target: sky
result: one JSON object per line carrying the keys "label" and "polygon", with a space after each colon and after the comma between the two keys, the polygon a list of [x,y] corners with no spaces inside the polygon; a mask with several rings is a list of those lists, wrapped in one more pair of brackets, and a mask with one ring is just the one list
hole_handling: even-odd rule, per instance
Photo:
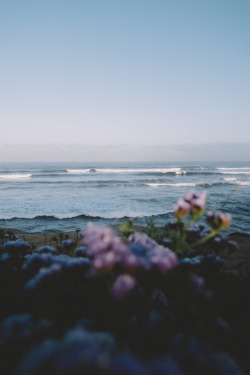
{"label": "sky", "polygon": [[194,159],[250,160],[250,0],[42,0],[0,0],[0,161],[59,160],[125,160]]}

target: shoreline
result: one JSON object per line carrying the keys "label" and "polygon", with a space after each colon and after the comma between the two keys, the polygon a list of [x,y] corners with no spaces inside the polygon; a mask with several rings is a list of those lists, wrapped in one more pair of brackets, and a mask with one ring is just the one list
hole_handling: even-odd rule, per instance
{"label": "shoreline", "polygon": [[[44,246],[51,246],[55,248],[65,240],[70,239],[75,241],[75,247],[79,247],[82,246],[81,230],[77,228],[77,229],[69,231],[42,232],[32,233],[22,231],[18,229],[0,227],[0,241],[4,242],[8,241],[8,238],[4,238],[4,234],[16,235],[17,237],[30,243],[34,246],[34,249]],[[224,258],[225,262],[225,273],[233,277],[239,278],[241,279],[250,276],[250,233],[233,232],[226,235],[232,240],[238,244],[239,248],[228,257]],[[144,227],[134,225],[134,229],[137,231],[143,231]],[[116,230],[118,229],[118,225],[111,226]]]}
{"label": "shoreline", "polygon": [[[32,243],[37,247],[50,244],[54,246],[58,244],[63,240],[69,238],[75,240],[77,245],[80,241],[80,233],[84,228],[81,229],[77,228],[73,230],[67,231],[63,231],[33,232],[27,232],[20,230],[16,228],[6,228],[0,227],[0,238],[7,233],[11,233],[20,236],[20,238]],[[226,235],[233,241],[237,242],[240,248],[239,252],[241,253],[244,252],[246,256],[248,256],[250,261],[250,234],[241,232],[232,232]],[[141,226],[134,225],[134,229],[140,231],[146,228]],[[114,225],[110,227],[113,227],[116,231],[120,225]]]}

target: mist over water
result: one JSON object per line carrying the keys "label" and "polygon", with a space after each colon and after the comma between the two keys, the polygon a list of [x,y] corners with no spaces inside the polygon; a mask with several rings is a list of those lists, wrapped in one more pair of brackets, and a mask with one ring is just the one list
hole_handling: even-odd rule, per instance
{"label": "mist over water", "polygon": [[91,221],[101,225],[121,224],[131,217],[135,224],[146,225],[148,219],[153,218],[156,225],[163,225],[169,220],[173,220],[173,205],[180,197],[190,190],[207,191],[208,195],[207,208],[213,210],[228,212],[233,215],[233,224],[229,230],[250,233],[250,204],[249,200],[250,188],[250,163],[231,163],[227,162],[215,163],[166,163],[162,162],[112,163],[0,163],[0,227],[15,228],[30,232],[53,231],[67,231],[82,228]]}

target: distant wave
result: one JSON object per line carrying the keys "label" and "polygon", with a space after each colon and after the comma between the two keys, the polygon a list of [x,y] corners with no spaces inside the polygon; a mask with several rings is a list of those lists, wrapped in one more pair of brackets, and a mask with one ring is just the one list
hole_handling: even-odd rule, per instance
{"label": "distant wave", "polygon": [[237,179],[233,177],[231,178],[232,177],[228,178],[223,178],[224,181],[231,182],[237,181]]}
{"label": "distant wave", "polygon": [[61,168],[63,169],[43,169],[39,171],[42,173],[49,173],[47,174],[54,173],[61,173],[65,172],[65,169]]}
{"label": "distant wave", "polygon": [[192,187],[197,186],[197,184],[192,182],[189,182],[185,183],[146,183],[145,185],[152,187],[166,186],[177,187],[183,187],[187,186]]}
{"label": "distant wave", "polygon": [[37,185],[43,184],[46,185],[77,185],[81,186],[84,185],[93,187],[109,186],[114,185],[114,184],[119,186],[120,184],[128,186],[134,186],[138,185],[134,182],[127,182],[123,180],[84,180],[70,180],[72,179],[65,180],[67,179],[61,180],[34,180],[36,179],[32,180],[32,184]]}
{"label": "distant wave", "polygon": [[95,168],[90,168],[88,169],[67,169],[66,171],[67,173],[76,174],[81,174],[98,172],[99,173],[160,173],[164,174],[169,173],[173,173],[178,175],[187,173],[180,168],[139,168],[141,169],[135,168],[101,168],[103,169]]}
{"label": "distant wave", "polygon": [[194,183],[196,182],[170,183],[145,183],[146,186],[153,187],[162,187],[166,186],[171,187],[199,187],[208,188],[212,186],[216,186],[225,185],[229,183],[233,183],[241,185],[250,185],[250,180],[249,182],[245,181],[238,181],[237,179],[233,178],[227,178],[229,179],[225,179],[224,178],[225,182],[220,182],[216,181],[212,182],[200,182]]}
{"label": "distant wave", "polygon": [[216,169],[221,170],[250,170],[250,167],[219,167]]}
{"label": "distant wave", "polygon": [[61,177],[65,175],[82,175],[98,173],[99,174],[138,174],[142,175],[145,174],[162,175],[166,174],[175,175],[195,175],[193,176],[202,175],[221,174],[236,175],[240,174],[244,175],[250,175],[250,167],[238,168],[214,168],[216,169],[208,168],[191,168],[171,167],[168,168],[87,168],[52,170],[23,171],[0,171],[0,178],[24,178],[31,177],[35,178],[50,177]]}
{"label": "distant wave", "polygon": [[11,180],[15,180],[31,178],[32,176],[32,174],[1,174],[0,177],[0,179]]}
{"label": "distant wave", "polygon": [[37,180],[32,178],[32,185],[50,185],[58,185],[62,184],[69,185],[82,183],[78,181],[66,180]]}
{"label": "distant wave", "polygon": [[239,185],[246,186],[250,186],[250,181],[237,181],[236,184]]}
{"label": "distant wave", "polygon": [[66,172],[72,174],[80,174],[89,173],[90,171],[90,169],[67,169]]}
{"label": "distant wave", "polygon": [[250,175],[250,171],[241,171],[231,170],[233,171],[228,171],[218,172],[222,174],[237,175]]}
{"label": "distant wave", "polygon": [[228,184],[228,182],[205,182],[201,183],[199,183],[196,185],[204,188],[207,188],[215,186],[219,186]]}
{"label": "distant wave", "polygon": [[197,184],[197,186],[202,186],[206,188],[210,187],[211,186],[216,186],[229,184],[238,185],[243,185],[250,186],[250,181],[240,181],[235,178],[223,178],[224,182],[217,182]]}
{"label": "distant wave", "polygon": [[51,173],[45,172],[47,173],[38,173],[33,175],[34,178],[47,177],[58,177],[65,176],[65,174],[63,173],[57,173],[55,172]]}
{"label": "distant wave", "polygon": [[201,171],[195,170],[197,171],[193,170],[187,170],[185,174],[190,176],[191,175],[197,176],[198,175],[202,176],[203,175],[205,176],[215,174],[221,173],[214,170],[199,170]]}
{"label": "distant wave", "polygon": [[60,219],[54,216],[39,216],[32,219],[20,218],[13,218],[10,220],[6,220],[0,219],[0,226],[7,228],[17,228],[25,232],[30,233],[32,232],[37,233],[53,232],[58,231],[58,232],[65,231],[71,231],[75,228],[82,228],[86,227],[87,223],[93,222],[99,225],[120,225],[129,219],[132,219],[136,226],[137,225],[146,226],[148,221],[149,220],[153,219],[154,222],[164,226],[168,219],[173,215],[173,211],[169,212],[165,211],[167,212],[156,214],[148,214],[128,213],[124,215],[115,213],[108,217],[104,217],[96,215],[80,215],[73,217],[65,217],[64,219]]}
{"label": "distant wave", "polygon": [[3,221],[10,222],[19,220],[22,221],[31,221],[29,220],[36,221],[57,221],[74,220],[74,219],[86,221],[105,220],[127,219],[132,218],[137,218],[158,217],[163,216],[168,214],[173,211],[168,211],[161,213],[157,213],[151,214],[144,212],[135,212],[129,211],[131,212],[115,212],[117,213],[110,212],[109,214],[99,215],[91,214],[69,215],[40,215],[28,217],[18,217],[4,218],[0,218],[0,222]]}
{"label": "distant wave", "polygon": [[239,174],[248,175],[250,174],[250,167],[220,167],[216,169],[222,174],[237,175]]}

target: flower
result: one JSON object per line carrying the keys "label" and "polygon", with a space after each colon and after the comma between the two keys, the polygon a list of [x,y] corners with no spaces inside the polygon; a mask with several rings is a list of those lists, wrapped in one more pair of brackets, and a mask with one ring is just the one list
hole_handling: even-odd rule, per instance
{"label": "flower", "polygon": [[133,290],[136,285],[136,280],[131,276],[127,274],[122,274],[118,276],[113,285],[112,288],[111,292],[114,297],[118,299],[121,299],[127,295]]}
{"label": "flower", "polygon": [[231,215],[222,213],[223,212],[212,213],[214,212],[209,212],[207,216],[207,221],[211,228],[215,230],[221,230],[225,229],[229,227],[231,223]]}
{"label": "flower", "polygon": [[150,261],[151,267],[159,271],[159,273],[164,275],[165,274],[177,265],[178,261],[176,254],[172,251],[171,250],[160,245],[157,245],[151,252],[149,257]]}
{"label": "flower", "polygon": [[206,203],[207,193],[204,191],[200,193],[196,192],[190,192],[186,194],[183,198],[184,201],[190,205],[190,210],[193,215],[201,215],[204,211]]}
{"label": "flower", "polygon": [[100,254],[105,253],[110,251],[114,251],[118,255],[122,255],[127,252],[127,247],[122,241],[114,232],[112,228],[108,227],[99,227],[92,225],[88,225],[87,229],[83,232],[84,236],[84,242],[87,248],[87,255],[94,257]]}
{"label": "flower", "polygon": [[122,264],[123,259],[130,253],[127,246],[122,242],[121,238],[116,235],[112,228],[108,227],[99,227],[92,225],[88,225],[87,229],[83,232],[84,236],[84,242],[87,248],[86,255],[91,258],[92,262],[92,276],[99,276],[111,271],[119,264]]}
{"label": "flower", "polygon": [[136,232],[131,235],[130,234],[129,241],[131,242],[142,245],[146,249],[150,250],[151,249],[157,245],[156,241],[149,237],[147,234],[139,232]]}
{"label": "flower", "polygon": [[177,218],[181,219],[185,217],[189,214],[190,210],[190,204],[186,202],[182,197],[175,205],[174,207],[174,211]]}

